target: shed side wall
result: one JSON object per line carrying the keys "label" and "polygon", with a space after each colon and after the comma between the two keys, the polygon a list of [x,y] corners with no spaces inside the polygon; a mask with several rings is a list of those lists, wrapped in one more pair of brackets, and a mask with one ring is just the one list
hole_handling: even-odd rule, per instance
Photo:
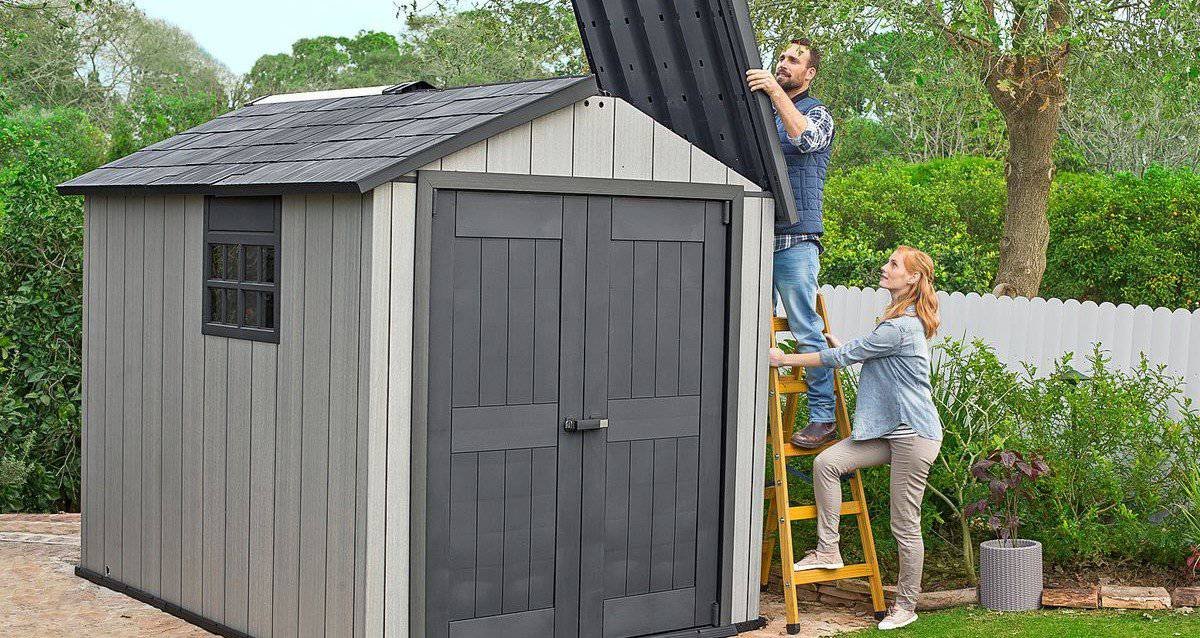
{"label": "shed side wall", "polygon": [[365,457],[366,387],[358,382],[369,335],[359,324],[369,312],[368,280],[372,202],[369,194],[285,196],[282,221],[281,336],[279,345],[200,334],[204,199],[200,196],[90,197],[86,200],[83,441],[84,456],[82,566],[228,627],[257,636],[295,635],[299,627],[323,628],[323,635],[353,635],[358,607],[365,601],[365,481],[359,478],[360,458]]}

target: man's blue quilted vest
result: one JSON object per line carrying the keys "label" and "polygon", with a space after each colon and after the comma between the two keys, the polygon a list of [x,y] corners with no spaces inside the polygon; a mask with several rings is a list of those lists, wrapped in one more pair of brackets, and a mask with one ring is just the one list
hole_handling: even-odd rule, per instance
{"label": "man's blue quilted vest", "polygon": [[[775,225],[775,234],[812,234],[823,233],[822,209],[824,188],[832,143],[823,150],[817,152],[803,153],[790,142],[781,119],[776,114],[776,125],[788,171],[788,175],[795,197],[797,209],[797,222],[790,225]],[[810,96],[806,96],[795,102],[796,108],[806,114],[815,107],[822,104],[819,100]]]}

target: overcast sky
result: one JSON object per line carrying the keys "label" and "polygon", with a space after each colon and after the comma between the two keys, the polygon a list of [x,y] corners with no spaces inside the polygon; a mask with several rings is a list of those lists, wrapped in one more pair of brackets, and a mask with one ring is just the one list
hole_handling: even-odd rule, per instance
{"label": "overcast sky", "polygon": [[[299,38],[323,35],[351,36],[364,29],[399,34],[402,22],[395,17],[394,0],[206,0],[202,2],[174,0],[135,0],[136,5],[150,16],[163,19],[190,33],[201,46],[237,74],[246,73],[260,55],[290,51],[291,44]],[[429,4],[429,0],[420,0],[420,7]]]}

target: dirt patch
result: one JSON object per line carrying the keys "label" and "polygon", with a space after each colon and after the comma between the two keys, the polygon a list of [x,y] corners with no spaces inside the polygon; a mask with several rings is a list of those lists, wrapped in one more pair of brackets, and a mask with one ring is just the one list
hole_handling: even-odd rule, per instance
{"label": "dirt patch", "polygon": [[[798,606],[800,631],[796,636],[803,638],[815,638],[840,634],[873,626],[877,623],[870,614],[817,603],[800,602]],[[774,590],[762,594],[760,598],[760,614],[768,620],[768,625],[762,629],[743,633],[738,635],[756,638],[777,638],[781,636],[787,636],[785,608],[782,594]]]}

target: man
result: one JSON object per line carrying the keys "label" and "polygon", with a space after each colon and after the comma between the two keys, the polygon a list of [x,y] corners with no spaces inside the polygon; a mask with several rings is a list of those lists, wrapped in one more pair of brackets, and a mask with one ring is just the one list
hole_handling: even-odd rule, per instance
{"label": "man", "polygon": [[[822,213],[823,192],[834,132],[832,118],[827,107],[809,94],[809,87],[819,69],[821,53],[806,39],[795,39],[779,56],[774,75],[763,69],[750,69],[746,74],[749,88],[765,92],[771,99],[776,115],[776,124],[796,202],[798,220],[792,225],[775,225],[773,282],[800,352],[814,352],[826,346],[822,333],[825,325],[816,311],[815,301],[818,288],[819,254],[824,250],[819,240],[823,232]],[[809,416],[809,425],[793,434],[791,441],[798,446],[812,449],[830,441],[836,436],[832,372],[829,368],[817,367],[807,369]]]}

